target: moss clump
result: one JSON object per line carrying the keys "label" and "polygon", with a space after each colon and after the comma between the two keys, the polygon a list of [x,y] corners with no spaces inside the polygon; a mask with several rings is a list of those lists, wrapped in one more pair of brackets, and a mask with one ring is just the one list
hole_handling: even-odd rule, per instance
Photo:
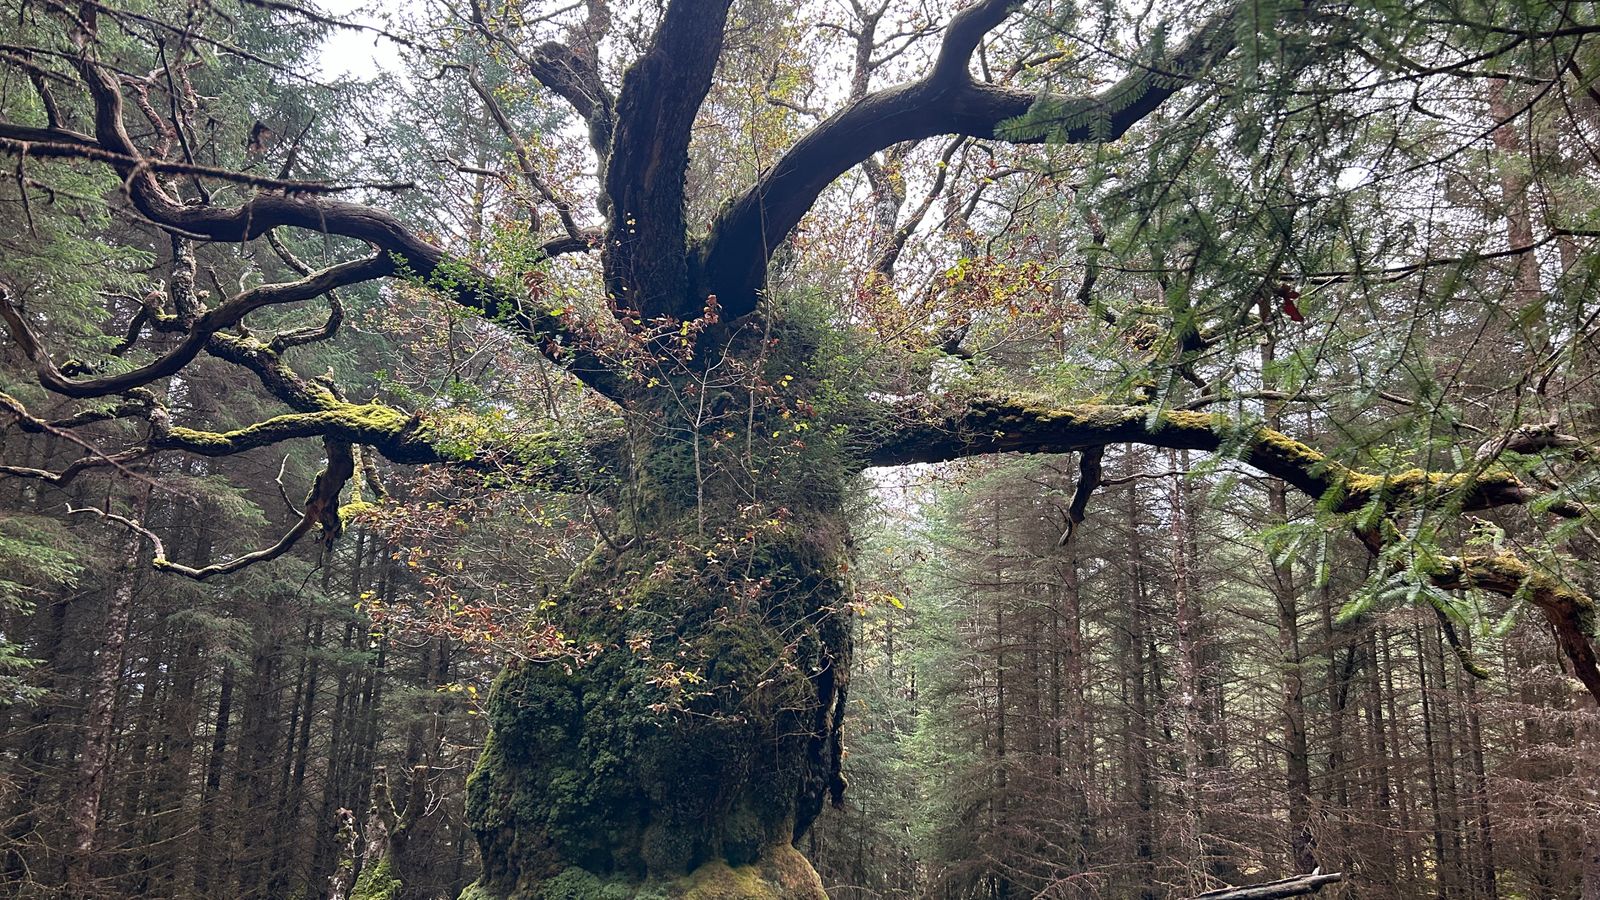
{"label": "moss clump", "polygon": [[542,883],[537,894],[537,900],[609,900],[613,897],[626,897],[632,895],[619,885],[610,885],[614,890],[608,892],[608,885],[597,876],[580,868],[571,867]]}
{"label": "moss clump", "polygon": [[563,626],[581,644],[596,643],[609,648],[583,665],[526,664],[503,673],[490,700],[491,737],[468,785],[468,817],[483,850],[483,896],[536,900],[585,900],[669,884],[713,864],[733,871],[769,858],[807,828],[829,790],[838,790],[839,724],[849,653],[848,626],[836,613],[847,600],[839,549],[817,538],[817,528],[773,527],[754,541],[678,541],[596,557],[581,567],[565,589]]}
{"label": "moss clump", "polygon": [[364,514],[372,512],[380,508],[375,504],[361,500],[356,500],[339,507],[338,514],[341,521],[348,525]]}
{"label": "moss clump", "polygon": [[1376,498],[1388,503],[1412,504],[1421,503],[1437,497],[1453,496],[1468,507],[1493,504],[1495,496],[1522,488],[1522,482],[1509,471],[1473,472],[1442,472],[1413,468],[1399,473],[1376,475],[1344,470],[1343,483],[1346,492],[1339,507],[1344,510],[1354,509]]}
{"label": "moss clump", "polygon": [[765,881],[757,867],[750,865],[734,868],[719,859],[698,868],[684,880],[682,897],[686,900],[761,900],[766,897],[775,900],[781,896],[773,885]]}
{"label": "moss clump", "polygon": [[404,883],[394,875],[388,858],[384,857],[364,869],[350,895],[350,900],[397,900]]}
{"label": "moss clump", "polygon": [[494,891],[478,882],[474,882],[463,890],[457,900],[506,900],[506,896],[502,893]]}
{"label": "moss clump", "polygon": [[732,866],[721,860],[709,862],[668,886],[670,895],[685,900],[826,900],[826,894],[816,873],[807,860],[791,845],[786,843],[751,864]]}

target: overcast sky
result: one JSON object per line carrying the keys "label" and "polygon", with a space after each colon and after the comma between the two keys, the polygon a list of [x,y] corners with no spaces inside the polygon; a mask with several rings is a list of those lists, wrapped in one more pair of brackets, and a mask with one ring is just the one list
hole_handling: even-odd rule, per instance
{"label": "overcast sky", "polygon": [[[349,76],[361,78],[371,77],[383,69],[398,65],[399,57],[396,45],[372,32],[353,29],[336,29],[324,45],[321,60],[322,75],[326,78]],[[351,23],[375,23],[374,11],[386,6],[391,9],[405,3],[374,3],[367,0],[320,0],[316,5],[321,11]]]}

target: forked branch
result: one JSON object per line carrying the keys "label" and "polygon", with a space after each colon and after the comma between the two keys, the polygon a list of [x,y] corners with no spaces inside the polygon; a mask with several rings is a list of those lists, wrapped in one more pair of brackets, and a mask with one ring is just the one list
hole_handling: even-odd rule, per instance
{"label": "forked branch", "polygon": [[[1018,0],[983,0],[952,17],[934,65],[923,78],[871,93],[843,108],[807,132],[761,177],[717,218],[696,254],[694,296],[716,295],[730,320],[753,311],[771,257],[830,183],[870,156],[894,144],[946,134],[1025,143],[1052,141],[1071,143],[1106,142],[1117,139],[1234,46],[1236,9],[1232,6],[1202,25],[1187,41],[1164,58],[1133,70],[1106,90],[1087,96],[1053,96],[973,80],[967,66],[982,37],[1000,25],[1019,4]],[[1005,124],[1032,111],[1046,114],[1063,125],[1026,134],[1006,131]]]}
{"label": "forked branch", "polygon": [[93,507],[66,509],[69,514],[92,513],[140,534],[151,542],[154,548],[152,564],[154,568],[198,580],[238,571],[251,565],[276,559],[290,550],[313,528],[320,527],[323,541],[329,545],[343,532],[343,522],[338,502],[341,491],[354,473],[355,461],[351,445],[330,439],[324,441],[328,464],[317,476],[299,519],[271,546],[243,554],[226,561],[197,568],[174,562],[167,557],[165,546],[159,535],[135,520]]}

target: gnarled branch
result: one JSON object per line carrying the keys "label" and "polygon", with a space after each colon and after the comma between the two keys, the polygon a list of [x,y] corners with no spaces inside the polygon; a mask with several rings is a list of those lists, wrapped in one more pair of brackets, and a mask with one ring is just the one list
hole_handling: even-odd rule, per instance
{"label": "gnarled branch", "polygon": [[154,568],[199,580],[237,571],[254,564],[278,558],[289,551],[314,527],[321,527],[324,542],[330,544],[342,533],[343,523],[338,501],[342,489],[354,473],[355,461],[350,444],[327,438],[324,443],[328,459],[327,465],[318,474],[298,520],[271,546],[240,555],[224,562],[197,568],[174,562],[167,558],[164,544],[158,534],[132,519],[95,508],[67,508],[67,513],[93,513],[135,532],[150,540],[154,549],[152,564]]}
{"label": "gnarled branch", "polygon": [[357,283],[390,273],[394,264],[386,257],[376,256],[339,264],[317,271],[298,281],[260,286],[246,291],[198,316],[177,345],[153,361],[123,373],[85,380],[75,380],[65,376],[52,361],[26,319],[26,315],[6,285],[0,283],[0,316],[26,357],[34,364],[40,383],[50,390],[69,397],[86,398],[121,393],[176,373],[190,363],[220,330],[238,325],[250,312],[269,306],[307,300],[327,293],[338,287]]}
{"label": "gnarled branch", "polygon": [[[360,240],[378,251],[361,274],[371,278],[397,273],[417,276],[450,295],[457,303],[503,322],[529,339],[539,350],[598,392],[614,399],[620,395],[619,377],[597,348],[598,335],[570,316],[520,302],[524,299],[406,228],[394,215],[369,206],[309,194],[303,189],[262,190],[236,207],[186,203],[168,193],[158,177],[164,162],[144,156],[127,132],[123,115],[124,102],[118,80],[86,55],[74,60],[94,102],[93,136],[57,129],[38,129],[8,124],[0,125],[0,150],[38,152],[45,145],[60,155],[105,163],[119,174],[136,211],[157,226],[194,239],[241,244],[284,226]],[[546,256],[589,249],[587,242],[567,236],[545,245]],[[205,341],[201,334],[184,341],[190,359]]]}
{"label": "gnarled branch", "polygon": [[[1108,89],[1090,96],[1058,97],[974,81],[966,68],[978,42],[1018,5],[1017,0],[983,0],[952,18],[934,66],[922,79],[871,93],[843,108],[803,135],[768,172],[729,206],[713,224],[695,259],[695,296],[717,295],[729,319],[753,312],[771,255],[810,209],[825,188],[852,167],[893,144],[945,134],[1039,143],[1047,139],[1071,143],[1103,142],[1116,139],[1178,91],[1192,75],[1233,47],[1235,10],[1231,7],[1200,27],[1182,46],[1156,63],[1134,70]],[[1036,109],[1071,126],[1027,135],[1005,133],[1004,124]]]}

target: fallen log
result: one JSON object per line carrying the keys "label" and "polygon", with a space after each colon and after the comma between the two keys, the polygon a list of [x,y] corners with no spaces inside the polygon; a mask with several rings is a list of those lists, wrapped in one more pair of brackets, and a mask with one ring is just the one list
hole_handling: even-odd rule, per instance
{"label": "fallen log", "polygon": [[1326,885],[1343,881],[1343,873],[1322,873],[1318,870],[1311,873],[1254,885],[1209,891],[1195,896],[1192,900],[1271,900],[1317,893]]}

